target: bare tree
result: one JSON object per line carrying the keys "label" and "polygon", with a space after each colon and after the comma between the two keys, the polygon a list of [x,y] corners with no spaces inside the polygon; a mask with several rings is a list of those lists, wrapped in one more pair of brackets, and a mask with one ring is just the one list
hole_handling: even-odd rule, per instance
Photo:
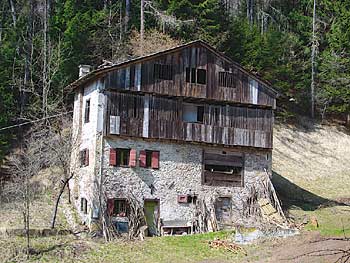
{"label": "bare tree", "polygon": [[167,49],[172,48],[181,44],[182,43],[178,40],[171,38],[169,35],[161,33],[155,30],[151,30],[144,34],[142,44],[141,41],[141,34],[135,31],[133,32],[130,40],[130,44],[131,52],[135,58],[137,57],[161,51]]}
{"label": "bare tree", "polygon": [[125,27],[125,32],[127,32],[129,28],[130,12],[130,0],[125,0],[125,17],[124,21]]}
{"label": "bare tree", "polygon": [[39,172],[42,166],[41,162],[36,160],[41,160],[44,147],[43,140],[38,140],[43,135],[41,130],[31,130],[24,138],[21,149],[19,150],[9,158],[12,176],[11,178],[12,182],[5,185],[2,192],[2,196],[15,201],[19,201],[22,205],[18,208],[22,211],[23,217],[23,223],[26,239],[26,248],[27,258],[29,258],[30,252],[30,237],[29,233],[30,227],[30,204],[40,189],[36,183],[30,179]]}

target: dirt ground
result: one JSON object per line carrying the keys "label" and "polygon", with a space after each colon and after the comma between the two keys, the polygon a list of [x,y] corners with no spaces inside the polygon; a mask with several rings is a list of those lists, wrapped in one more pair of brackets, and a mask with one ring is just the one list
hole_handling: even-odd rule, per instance
{"label": "dirt ground", "polygon": [[336,262],[350,262],[350,239],[346,239],[339,237],[334,238],[321,236],[317,231],[308,231],[296,236],[280,239],[269,240],[253,246],[247,247],[248,255],[243,262],[287,262],[309,263]]}

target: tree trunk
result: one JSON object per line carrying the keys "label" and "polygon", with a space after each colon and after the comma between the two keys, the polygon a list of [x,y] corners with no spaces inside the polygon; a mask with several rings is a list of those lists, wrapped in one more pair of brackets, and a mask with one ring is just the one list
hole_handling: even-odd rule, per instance
{"label": "tree trunk", "polygon": [[251,26],[253,25],[253,10],[254,0],[246,0],[247,6],[247,17],[248,21]]}
{"label": "tree trunk", "polygon": [[25,226],[26,244],[26,248],[27,246],[26,253],[27,259],[29,259],[30,253],[30,244],[29,227],[30,227],[29,223],[30,217],[29,213],[30,209],[29,198],[30,200],[29,193],[29,180],[28,176],[29,176],[27,173],[25,181],[26,186],[25,191]]}
{"label": "tree trunk", "polygon": [[42,105],[43,117],[45,118],[47,115],[47,109],[48,89],[48,75],[47,66],[48,56],[47,47],[48,39],[47,41],[48,33],[48,0],[45,0],[44,8],[43,21],[43,60],[42,81],[42,86],[43,84],[42,91]]}
{"label": "tree trunk", "polygon": [[17,20],[16,15],[15,8],[13,0],[9,0],[10,7],[11,9],[11,13],[13,22],[13,26],[16,27],[16,22]]}
{"label": "tree trunk", "polygon": [[70,177],[65,180],[64,181],[56,200],[55,204],[52,218],[51,223],[51,229],[53,229],[55,228],[55,224],[56,220],[58,207],[60,200],[65,188],[69,181],[73,176],[73,173]]}
{"label": "tree trunk", "polygon": [[124,21],[125,25],[125,32],[127,32],[129,28],[130,11],[130,0],[125,0],[125,17]]}
{"label": "tree trunk", "polygon": [[316,29],[316,0],[314,0],[313,3],[313,11],[312,30],[312,44],[311,63],[311,109],[311,117],[314,118],[315,116],[315,70],[315,66],[316,46],[316,37],[315,33]]}

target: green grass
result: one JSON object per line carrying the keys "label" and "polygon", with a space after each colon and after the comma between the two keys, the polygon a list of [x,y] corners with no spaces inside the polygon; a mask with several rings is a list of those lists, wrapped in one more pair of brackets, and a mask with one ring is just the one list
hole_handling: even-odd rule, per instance
{"label": "green grass", "polygon": [[116,242],[105,244],[101,246],[93,252],[92,252],[88,258],[93,262],[197,262],[205,260],[216,260],[222,262],[226,261],[231,262],[241,256],[221,249],[210,249],[207,241],[216,238],[225,239],[229,238],[232,232],[217,232],[198,235],[186,236],[159,237],[147,239],[145,242],[135,242],[129,243]]}
{"label": "green grass", "polygon": [[300,209],[296,209],[294,208],[289,211],[294,216],[301,218],[307,217],[308,218],[314,217],[318,220],[319,227],[312,226],[309,222],[304,229],[308,231],[314,230],[319,231],[321,235],[326,236],[339,236],[337,237],[343,236],[350,237],[350,207],[346,206],[335,206],[331,207],[321,208],[313,211],[307,211]]}
{"label": "green grass", "polygon": [[[221,232],[184,236],[159,237],[149,238],[142,242],[138,241],[130,242],[117,241],[106,243],[101,240],[78,240],[71,236],[31,238],[31,246],[37,254],[31,256],[30,262],[134,262],[175,262],[200,262],[206,260],[210,260],[218,262],[239,262],[243,255],[230,252],[223,249],[215,249],[209,247],[208,241],[216,238],[225,239],[229,239],[233,233],[232,231],[221,231]],[[10,238],[6,240],[0,240],[0,262],[22,262],[25,258],[24,250],[25,246],[25,238]]]}

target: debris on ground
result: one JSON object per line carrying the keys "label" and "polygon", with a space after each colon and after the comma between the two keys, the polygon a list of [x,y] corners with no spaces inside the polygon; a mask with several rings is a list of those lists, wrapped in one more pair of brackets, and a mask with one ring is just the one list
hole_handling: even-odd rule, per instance
{"label": "debris on ground", "polygon": [[213,239],[215,240],[208,241],[209,247],[212,248],[222,248],[233,253],[243,253],[244,255],[248,255],[247,254],[246,250],[242,247],[233,242],[227,240]]}

